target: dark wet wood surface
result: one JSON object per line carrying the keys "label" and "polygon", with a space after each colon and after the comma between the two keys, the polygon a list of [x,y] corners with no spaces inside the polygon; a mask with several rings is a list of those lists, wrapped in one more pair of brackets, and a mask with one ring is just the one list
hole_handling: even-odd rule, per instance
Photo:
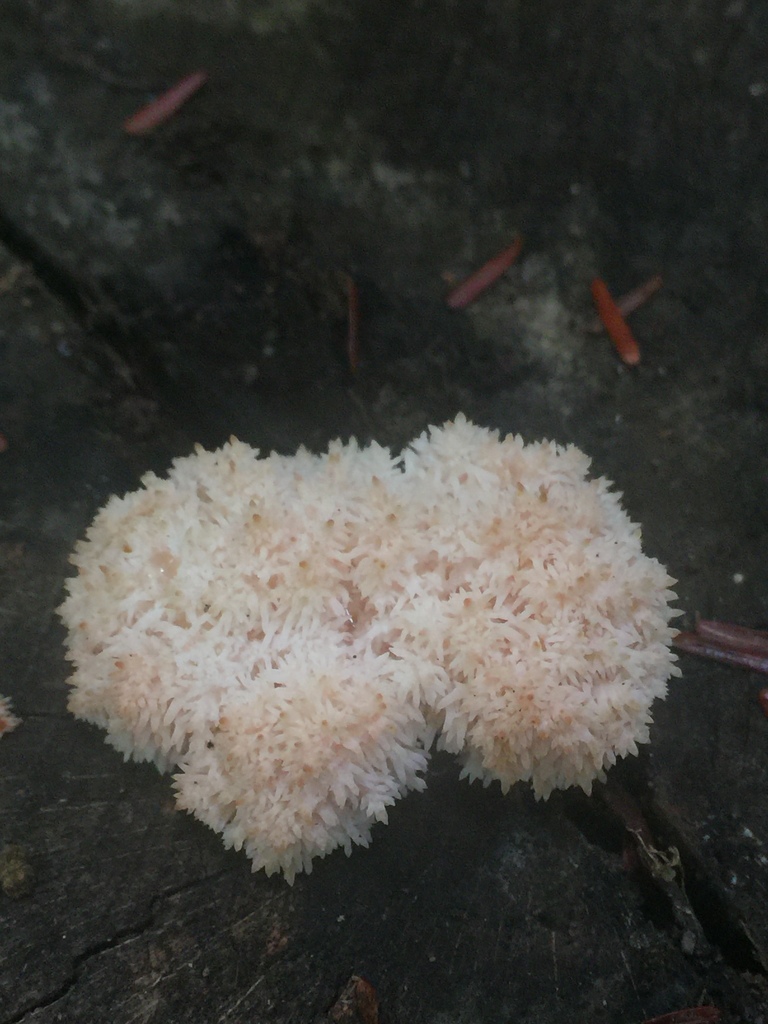
{"label": "dark wet wood surface", "polygon": [[[589,797],[568,792],[538,805],[522,786],[507,796],[459,782],[452,759],[435,757],[425,794],[412,794],[349,860],[338,851],[291,887],[258,874],[208,830],[174,810],[169,781],[147,766],[124,763],[96,731],[67,714],[63,632],[56,618],[70,550],[102,502],[200,441],[214,445],[233,433],[258,446],[288,451],[355,434],[397,447],[426,426],[462,410],[485,425],[578,443],[617,484],[650,552],[670,567],[689,626],[695,613],[764,627],[768,621],[768,343],[765,26],[765,5],[585,4],[378,3],[368,11],[348,1],[302,6],[259,32],[170,18],[121,21],[111,4],[6,2],[0,15],[0,426],[8,447],[0,456],[0,692],[12,698],[23,725],[0,739],[0,845],[22,848],[29,892],[0,892],[0,1022],[315,1022],[327,1019],[354,975],[375,987],[382,1024],[636,1022],[691,1005],[716,1004],[727,1021],[768,1021],[768,723],[757,701],[760,677],[688,658],[656,713],[651,745]],[[599,272],[618,293],[660,270],[666,288],[632,320],[644,354],[637,370],[623,368],[605,339],[590,334],[589,279]],[[526,237],[522,260],[496,289],[463,313],[446,310],[444,272],[462,277],[520,232]],[[175,119],[146,139],[123,136],[121,122],[157,90],[203,65],[211,82]],[[345,273],[359,283],[362,357],[355,376],[346,364]]]}

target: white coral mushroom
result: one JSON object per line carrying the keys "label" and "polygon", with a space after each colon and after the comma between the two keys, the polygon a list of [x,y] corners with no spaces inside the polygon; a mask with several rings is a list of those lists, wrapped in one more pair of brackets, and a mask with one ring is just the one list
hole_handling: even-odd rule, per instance
{"label": "white coral mushroom", "polygon": [[604,480],[587,480],[588,460],[578,449],[503,439],[460,418],[417,439],[398,461],[383,447],[332,444],[324,456],[264,457],[235,439],[214,454],[201,450],[175,462],[166,480],[148,473],[140,491],[108,501],[71,558],[78,571],[61,610],[73,664],[71,711],[105,728],[109,741],[127,756],[176,767],[177,801],[268,872],[282,870],[289,880],[335,847],[368,842],[372,826],[401,795],[424,786],[422,775],[436,730],[442,747],[462,755],[465,775],[509,785],[528,778],[539,796],[575,784],[587,789],[617,759],[647,740],[651,705],[675,670],[670,650],[671,580],[658,563],[642,554],[639,533]]}

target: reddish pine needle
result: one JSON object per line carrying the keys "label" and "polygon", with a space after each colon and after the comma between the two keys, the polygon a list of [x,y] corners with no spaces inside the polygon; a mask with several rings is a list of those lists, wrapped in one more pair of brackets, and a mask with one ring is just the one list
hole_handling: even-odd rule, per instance
{"label": "reddish pine needle", "polygon": [[655,274],[646,281],[621,297],[617,302],[620,310],[625,317],[629,315],[639,308],[653,296],[663,286],[663,280],[661,274]]}
{"label": "reddish pine needle", "polygon": [[500,252],[450,291],[446,299],[447,305],[452,309],[456,310],[465,308],[500,278],[519,256],[522,248],[522,238],[519,234],[510,246]]}
{"label": "reddish pine needle", "polygon": [[123,125],[123,132],[132,135],[142,135],[169,120],[186,101],[200,89],[208,81],[208,73],[203,70],[198,70],[184,77],[174,85],[128,118]]}
{"label": "reddish pine needle", "polygon": [[599,316],[620,357],[625,364],[633,366],[638,364],[640,360],[640,353],[638,345],[622,314],[604,282],[598,278],[592,280],[591,289],[593,300]]}
{"label": "reddish pine needle", "polygon": [[359,289],[351,275],[345,274],[347,297],[347,319],[348,323],[347,334],[347,357],[351,372],[356,373],[359,367],[360,351],[360,341],[359,337],[360,317]]}
{"label": "reddish pine needle", "polygon": [[699,1006],[679,1010],[646,1020],[642,1024],[708,1024],[719,1021],[721,1017],[721,1011],[713,1006]]}
{"label": "reddish pine needle", "polygon": [[758,701],[762,710],[764,714],[768,717],[768,688],[764,688],[759,691],[758,696]]}
{"label": "reddish pine needle", "polygon": [[702,1006],[688,1008],[679,1010],[646,1020],[642,1024],[713,1024],[721,1019],[721,1011],[713,1006],[702,1005]]}
{"label": "reddish pine needle", "polygon": [[675,647],[685,652],[717,661],[733,666],[764,673],[768,673],[768,653],[763,654],[753,653],[743,650],[730,649],[708,641],[692,632],[684,632],[677,635],[673,642]]}
{"label": "reddish pine needle", "polygon": [[686,652],[722,662],[730,665],[768,674],[768,632],[732,624],[706,620],[701,620],[696,623],[695,631],[679,633],[673,642],[677,648]]}
{"label": "reddish pine needle", "polygon": [[[622,315],[626,318],[648,301],[663,286],[663,280],[661,274],[656,274],[632,290],[615,300],[618,308]],[[604,328],[603,324],[599,317],[595,317],[588,325],[587,330],[591,333],[600,333]]]}
{"label": "reddish pine needle", "polygon": [[721,621],[699,619],[696,623],[695,631],[699,636],[727,647],[732,650],[758,650],[768,655],[768,632]]}
{"label": "reddish pine needle", "polygon": [[754,630],[746,626],[735,626],[731,623],[720,623],[700,617],[696,624],[695,633],[678,633],[673,642],[675,646],[689,654],[698,654],[702,657],[708,657],[718,662],[757,672],[768,673],[768,634],[763,630]]}

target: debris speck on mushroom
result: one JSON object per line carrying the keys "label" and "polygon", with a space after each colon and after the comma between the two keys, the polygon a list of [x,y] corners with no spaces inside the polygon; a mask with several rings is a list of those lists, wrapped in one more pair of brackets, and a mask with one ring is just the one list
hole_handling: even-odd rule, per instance
{"label": "debris speck on mushroom", "polygon": [[658,562],[642,553],[639,528],[629,520],[606,479],[588,479],[589,459],[575,447],[499,436],[460,417],[426,431],[397,458],[380,445],[333,442],[325,455],[265,456],[237,440],[175,461],[167,478],[145,475],[140,490],[108,501],[71,557],[77,570],[59,613],[68,629],[68,656],[74,666],[69,706],[74,714],[105,729],[110,743],[125,755],[173,771],[178,805],[223,835],[225,845],[245,850],[255,870],[282,871],[288,880],[337,847],[368,844],[374,823],[387,821],[387,809],[410,790],[421,790],[432,745],[460,755],[465,777],[509,786],[528,780],[538,797],[576,784],[586,790],[616,761],[648,740],[652,706],[677,670],[671,649],[673,581]]}

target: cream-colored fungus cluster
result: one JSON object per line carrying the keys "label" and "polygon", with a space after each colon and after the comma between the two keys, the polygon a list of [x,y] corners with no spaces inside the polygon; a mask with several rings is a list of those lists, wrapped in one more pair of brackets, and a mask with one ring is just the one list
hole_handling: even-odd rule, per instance
{"label": "cream-colored fungus cluster", "polygon": [[368,842],[372,825],[407,791],[421,788],[432,741],[463,758],[465,775],[503,785],[529,779],[539,797],[572,784],[587,789],[617,759],[647,740],[652,701],[664,694],[673,666],[669,576],[660,564],[642,554],[639,528],[631,523],[604,479],[587,480],[589,461],[577,448],[499,437],[460,418],[421,436],[397,459],[381,446],[333,443],[325,455],[266,456],[233,439],[216,453],[201,450],[174,463],[166,480],[148,473],[139,491],[108,501],[71,558],[77,569],[60,612],[68,630],[69,659],[74,663],[70,710],[107,730],[108,740],[125,755],[176,770],[177,802],[252,858],[254,870],[283,871],[288,880],[337,846]]}

